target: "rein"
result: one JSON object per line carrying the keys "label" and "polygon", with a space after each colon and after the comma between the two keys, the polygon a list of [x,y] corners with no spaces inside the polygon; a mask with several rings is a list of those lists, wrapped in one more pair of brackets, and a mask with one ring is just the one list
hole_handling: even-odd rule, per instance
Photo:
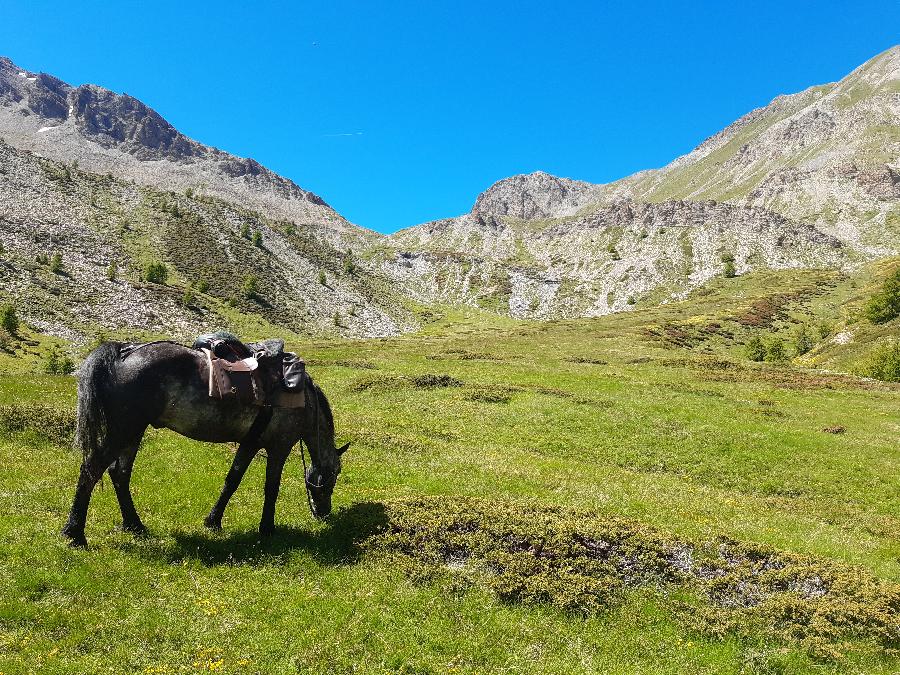
{"label": "rein", "polygon": [[[302,437],[299,442],[304,472],[304,483],[306,494],[308,507],[311,515],[316,518],[313,507],[313,503],[310,491],[310,484],[307,471],[308,471],[305,457],[304,444]],[[308,381],[316,402],[315,407],[315,441],[317,446],[317,450],[320,450],[319,436],[320,432],[319,425],[319,402],[317,393],[310,379]],[[310,448],[310,465],[312,462],[312,452]],[[317,484],[312,487],[320,487]]]}

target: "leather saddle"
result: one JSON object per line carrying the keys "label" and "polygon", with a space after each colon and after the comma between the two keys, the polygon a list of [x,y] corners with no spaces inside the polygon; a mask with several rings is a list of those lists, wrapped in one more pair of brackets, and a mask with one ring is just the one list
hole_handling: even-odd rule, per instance
{"label": "leather saddle", "polygon": [[236,400],[242,403],[260,406],[289,407],[305,407],[305,362],[294,353],[284,351],[284,341],[280,339],[271,339],[260,342],[245,344],[231,333],[218,332],[199,336],[192,347],[202,351],[206,354],[209,373],[209,397],[225,400]]}

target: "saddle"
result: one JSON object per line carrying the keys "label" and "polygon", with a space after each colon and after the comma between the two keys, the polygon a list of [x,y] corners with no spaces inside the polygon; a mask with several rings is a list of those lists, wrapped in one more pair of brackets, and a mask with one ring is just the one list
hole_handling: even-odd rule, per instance
{"label": "saddle", "polygon": [[251,405],[295,408],[305,406],[305,362],[293,352],[284,352],[284,340],[272,339],[246,344],[230,333],[219,332],[198,336],[192,347],[201,351],[206,355],[209,372],[209,397],[225,400],[236,400]]}

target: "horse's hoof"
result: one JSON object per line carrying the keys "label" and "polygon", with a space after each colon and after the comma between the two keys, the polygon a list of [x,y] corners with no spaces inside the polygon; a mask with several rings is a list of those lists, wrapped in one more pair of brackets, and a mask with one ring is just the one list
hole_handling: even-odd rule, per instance
{"label": "horse's hoof", "polygon": [[68,540],[68,545],[72,548],[79,548],[83,549],[87,548],[87,541],[84,534],[70,533],[63,529],[62,535]]}
{"label": "horse's hoof", "polygon": [[122,529],[125,532],[133,535],[137,537],[147,536],[149,532],[148,528],[139,522],[137,523],[123,524]]}
{"label": "horse's hoof", "polygon": [[204,526],[210,530],[219,531],[223,528],[220,520],[213,519],[209,517],[204,519]]}

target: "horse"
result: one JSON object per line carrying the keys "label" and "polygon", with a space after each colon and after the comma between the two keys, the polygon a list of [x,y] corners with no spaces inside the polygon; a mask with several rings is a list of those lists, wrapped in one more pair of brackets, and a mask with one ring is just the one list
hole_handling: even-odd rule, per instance
{"label": "horse", "polygon": [[80,368],[75,440],[84,455],[71,509],[62,533],[73,546],[86,547],[85,527],[91,493],[104,472],[108,471],[121,510],[123,530],[138,535],[148,532],[135,508],[129,485],[134,461],[147,427],[166,428],[198,441],[239,443],[220,495],[204,521],[206,528],[221,530],[223,514],[231,496],[236,491],[249,464],[261,448],[266,448],[265,498],[258,532],[264,536],[274,532],[275,507],[284,465],[293,446],[302,440],[310,450],[310,465],[305,472],[307,499],[313,517],[324,520],[331,512],[331,498],[341,467],[341,456],[350,444],[335,448],[333,414],[324,392],[307,376],[304,385],[306,404],[297,408],[264,408],[234,400],[210,398],[208,384],[209,367],[204,352],[171,342],[149,343],[123,357],[124,342],[105,342],[90,353]]}

